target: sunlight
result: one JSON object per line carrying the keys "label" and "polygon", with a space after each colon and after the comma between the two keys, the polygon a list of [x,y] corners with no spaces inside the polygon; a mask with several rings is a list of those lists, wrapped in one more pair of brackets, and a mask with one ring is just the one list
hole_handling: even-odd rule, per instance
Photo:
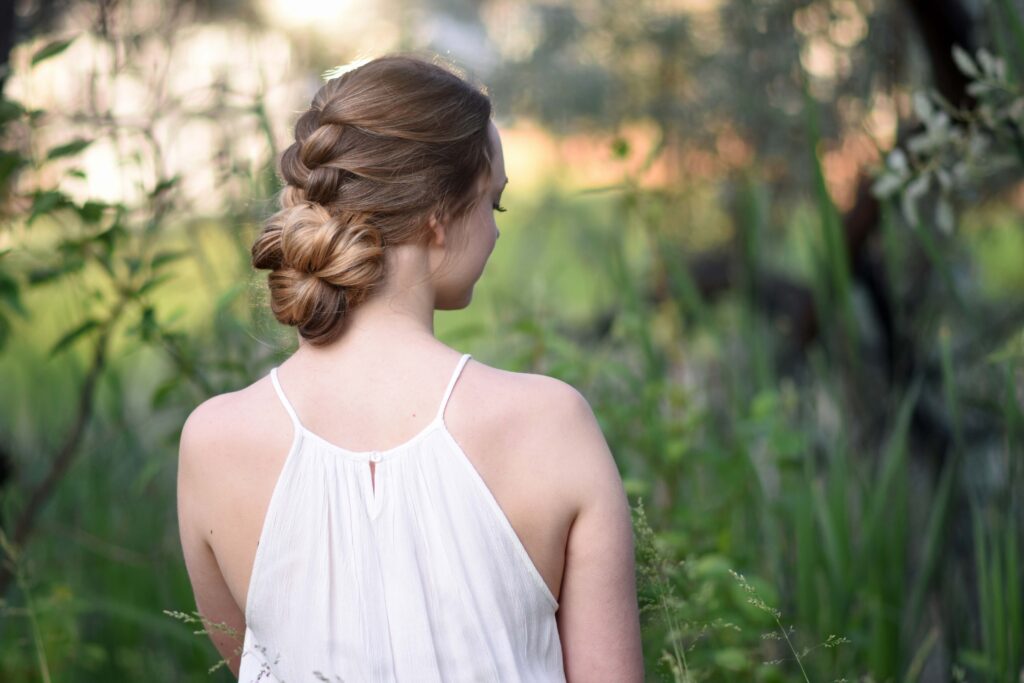
{"label": "sunlight", "polygon": [[315,24],[321,27],[339,24],[343,22],[346,17],[351,15],[358,9],[356,0],[263,0],[262,4],[269,17],[291,28],[311,27]]}

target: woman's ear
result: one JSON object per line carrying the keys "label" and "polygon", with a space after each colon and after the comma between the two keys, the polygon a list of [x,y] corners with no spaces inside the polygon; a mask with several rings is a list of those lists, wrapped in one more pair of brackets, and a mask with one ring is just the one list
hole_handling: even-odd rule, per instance
{"label": "woman's ear", "polygon": [[446,226],[439,218],[437,212],[433,212],[428,219],[428,227],[433,233],[429,241],[430,246],[445,247],[446,230]]}

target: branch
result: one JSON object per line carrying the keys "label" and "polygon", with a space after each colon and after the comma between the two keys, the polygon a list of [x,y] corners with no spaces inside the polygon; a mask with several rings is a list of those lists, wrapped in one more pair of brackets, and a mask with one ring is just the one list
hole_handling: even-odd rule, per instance
{"label": "branch", "polygon": [[[93,415],[96,386],[100,375],[105,368],[108,348],[113,326],[120,317],[127,303],[126,299],[121,299],[100,330],[93,352],[91,363],[79,393],[77,414],[45,477],[36,485],[15,524],[12,540],[15,547],[22,547],[33,532],[40,512],[51,497],[70,467],[79,451],[86,427]],[[13,575],[9,568],[0,566],[0,596],[5,594]]]}

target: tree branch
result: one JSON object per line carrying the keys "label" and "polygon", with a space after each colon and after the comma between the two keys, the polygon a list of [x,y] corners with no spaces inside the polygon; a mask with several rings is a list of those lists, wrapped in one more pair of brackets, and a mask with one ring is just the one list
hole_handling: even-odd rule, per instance
{"label": "tree branch", "polygon": [[[92,359],[78,396],[78,409],[73,422],[46,475],[31,492],[27,503],[15,523],[12,540],[15,547],[22,547],[31,535],[41,510],[53,495],[60,482],[66,474],[78,453],[83,440],[85,429],[93,415],[96,389],[99,378],[106,366],[106,358],[110,339],[114,325],[120,318],[127,301],[122,298],[100,330],[93,350]],[[12,572],[6,567],[0,567],[0,596],[4,595],[13,577]]]}

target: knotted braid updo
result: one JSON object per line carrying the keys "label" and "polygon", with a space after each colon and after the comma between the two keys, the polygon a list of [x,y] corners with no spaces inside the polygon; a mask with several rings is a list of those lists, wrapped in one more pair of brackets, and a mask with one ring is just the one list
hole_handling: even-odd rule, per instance
{"label": "knotted braid updo", "polygon": [[492,164],[487,131],[492,109],[488,96],[450,69],[411,55],[386,55],[372,60],[325,82],[295,125],[295,141],[281,155],[279,170],[285,184],[280,193],[280,209],[266,221],[252,248],[252,266],[267,270],[271,309],[281,323],[297,327],[303,338],[316,345],[327,345],[340,335],[346,312],[371,295],[386,277],[384,253],[388,246],[427,239],[431,233],[426,222],[432,213],[453,223],[465,215],[483,195]]}

